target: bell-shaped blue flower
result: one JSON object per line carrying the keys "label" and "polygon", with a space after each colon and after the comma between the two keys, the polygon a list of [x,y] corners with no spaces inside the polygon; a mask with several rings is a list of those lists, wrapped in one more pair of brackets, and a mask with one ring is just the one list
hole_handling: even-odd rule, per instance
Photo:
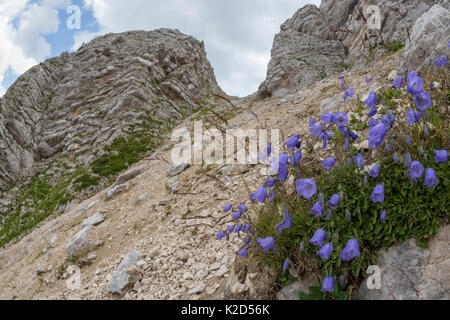
{"label": "bell-shaped blue flower", "polygon": [[418,161],[413,161],[411,165],[409,173],[410,173],[410,177],[413,179],[419,179],[422,177],[424,170],[424,168],[422,164]]}
{"label": "bell-shaped blue flower", "polygon": [[443,163],[447,162],[448,158],[448,151],[446,150],[436,150],[435,153],[435,161],[438,163]]}
{"label": "bell-shaped blue flower", "polygon": [[320,201],[317,201],[313,206],[310,212],[312,214],[316,216],[316,217],[320,217],[324,215],[324,208],[320,203]]}
{"label": "bell-shaped blue flower", "polygon": [[289,213],[287,208],[285,208],[283,220],[275,226],[275,229],[280,233],[287,229],[291,227],[292,223],[294,218],[291,216],[289,216]]}
{"label": "bell-shaped blue flower", "polygon": [[369,94],[368,98],[364,101],[364,104],[369,108],[375,108],[375,107],[377,103],[377,97],[376,95],[372,90]]}
{"label": "bell-shaped blue flower", "polygon": [[431,100],[430,94],[428,92],[424,91],[422,91],[422,92],[416,95],[415,94],[414,102],[417,107],[423,112],[432,105]]}
{"label": "bell-shaped blue flower", "polygon": [[365,163],[364,158],[362,155],[363,154],[358,154],[357,156],[353,157],[353,160],[359,169],[363,168]]}
{"label": "bell-shaped blue flower", "polygon": [[237,252],[238,255],[242,257],[243,257],[247,256],[248,250],[247,248],[244,248],[238,251]]}
{"label": "bell-shaped blue flower", "polygon": [[335,164],[336,163],[335,159],[331,157],[332,158],[328,158],[322,161],[322,166],[325,170],[329,171]]}
{"label": "bell-shaped blue flower", "polygon": [[356,257],[360,259],[359,245],[357,240],[355,239],[350,239],[347,243],[346,247],[343,250],[340,256],[340,257],[343,261],[347,261],[351,260]]}
{"label": "bell-shaped blue flower", "polygon": [[331,198],[329,202],[328,203],[332,208],[336,209],[340,201],[340,197],[339,194],[334,194]]}
{"label": "bell-shaped blue flower", "polygon": [[288,260],[290,259],[286,259],[284,263],[283,264],[282,270],[285,271],[288,269],[290,261]]}
{"label": "bell-shaped blue flower", "polygon": [[316,246],[321,246],[324,240],[326,235],[326,231],[322,229],[318,229],[314,234],[310,241],[309,242]]}
{"label": "bell-shaped blue flower", "polygon": [[424,88],[424,79],[419,76],[417,71],[412,71],[408,73],[407,80],[407,91],[414,96],[422,92]]}
{"label": "bell-shaped blue flower", "polygon": [[348,125],[348,120],[347,113],[343,112],[337,112],[334,114],[333,121],[334,123],[340,127],[345,126],[347,123]]}
{"label": "bell-shaped blue flower", "polygon": [[421,116],[420,112],[411,109],[406,113],[407,123],[410,125],[417,123],[420,120]]}
{"label": "bell-shaped blue flower", "polygon": [[401,76],[397,76],[397,77],[392,83],[393,87],[397,89],[401,89],[403,85],[403,77]]}
{"label": "bell-shaped blue flower", "polygon": [[381,214],[380,220],[383,221],[385,221],[386,217],[386,210],[384,210]]}
{"label": "bell-shaped blue flower", "polygon": [[275,241],[273,237],[269,237],[264,239],[262,238],[257,238],[256,240],[261,247],[263,248],[264,252],[266,252],[275,246]]}
{"label": "bell-shaped blue flower", "polygon": [[323,122],[323,123],[327,125],[333,121],[334,115],[331,113],[326,112],[321,115],[321,119]]}
{"label": "bell-shaped blue flower", "polygon": [[262,186],[255,192],[251,195],[251,199],[255,201],[257,201],[264,204],[267,196],[267,191],[266,187]]}
{"label": "bell-shaped blue flower", "polygon": [[330,243],[326,243],[328,244],[323,245],[321,249],[317,253],[322,259],[323,260],[328,260],[333,250],[332,244]]}
{"label": "bell-shaped blue flower", "polygon": [[326,292],[333,293],[334,291],[334,278],[330,276],[329,276],[325,278],[323,282],[321,291],[324,293]]}
{"label": "bell-shaped blue flower", "polygon": [[432,168],[428,168],[425,173],[425,180],[424,185],[429,186],[427,187],[431,188],[439,183],[439,182],[436,176],[435,172]]}
{"label": "bell-shaped blue flower", "polygon": [[369,143],[369,147],[375,149],[379,147],[382,143],[384,139],[388,129],[384,123],[381,122],[369,129],[369,135],[368,139]]}
{"label": "bell-shaped blue flower", "polygon": [[285,143],[286,148],[293,151],[300,148],[301,145],[300,140],[300,136],[301,135],[297,134],[288,139]]}
{"label": "bell-shaped blue flower", "polygon": [[380,172],[380,169],[378,165],[374,165],[370,171],[370,178],[371,176],[374,180],[375,179],[379,176]]}
{"label": "bell-shaped blue flower", "polygon": [[317,193],[317,189],[315,180],[310,179],[300,179],[296,181],[296,187],[297,193],[301,196],[305,197],[306,199],[310,199],[311,197]]}
{"label": "bell-shaped blue flower", "polygon": [[372,199],[374,203],[383,203],[384,201],[385,196],[384,191],[384,186],[380,184],[375,187],[371,196]]}

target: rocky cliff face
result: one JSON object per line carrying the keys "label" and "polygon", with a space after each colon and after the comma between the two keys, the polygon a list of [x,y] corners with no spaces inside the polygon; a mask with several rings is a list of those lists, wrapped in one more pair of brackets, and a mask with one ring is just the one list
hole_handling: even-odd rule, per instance
{"label": "rocky cliff face", "polygon": [[[407,49],[402,60],[402,70],[423,67],[422,62],[430,63],[438,48],[439,37],[442,43],[441,47],[445,46],[449,32],[448,21],[450,1],[419,0],[397,1],[378,0],[374,1],[358,0],[347,0],[341,1],[323,0],[319,8],[313,5],[308,5],[300,9],[281,26],[281,31],[275,37],[266,79],[260,86],[258,93],[260,97],[284,95],[288,92],[305,88],[322,79],[350,68],[368,63],[381,54],[394,51],[406,45]],[[376,5],[380,8],[381,30],[371,30],[367,22],[371,16],[367,11],[368,5]]]}
{"label": "rocky cliff face", "polygon": [[[56,203],[36,211],[37,199],[48,196],[54,187],[81,191],[97,184],[104,178],[110,178],[159,145],[165,133],[182,119],[207,105],[210,92],[222,93],[215,80],[213,69],[207,59],[203,43],[178,31],[160,29],[150,32],[136,31],[119,34],[110,34],[97,38],[74,53],[64,53],[59,57],[50,59],[31,69],[19,78],[0,101],[0,212],[6,214],[14,211],[19,215],[40,216],[43,210],[51,211],[72,198],[73,194],[64,193],[55,196]],[[22,182],[26,183],[33,176],[31,189],[22,189]],[[24,192],[29,194],[19,204],[15,203],[17,196],[22,196]],[[0,231],[0,239],[6,235]]]}

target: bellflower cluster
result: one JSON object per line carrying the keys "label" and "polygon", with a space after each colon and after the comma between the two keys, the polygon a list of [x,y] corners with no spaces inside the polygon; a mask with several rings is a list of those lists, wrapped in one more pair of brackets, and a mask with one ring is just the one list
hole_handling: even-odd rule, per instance
{"label": "bellflower cluster", "polygon": [[344,92],[343,97],[343,99],[346,101],[349,97],[353,97],[354,95],[354,90],[353,88],[349,88]]}
{"label": "bellflower cluster", "polygon": [[417,71],[412,71],[408,73],[407,80],[407,91],[414,96],[414,102],[417,107],[423,112],[431,106],[431,98],[429,93],[424,90],[424,80],[419,75]]}
{"label": "bellflower cluster", "polygon": [[438,58],[435,59],[435,63],[438,68],[440,69],[444,67],[444,65],[447,65],[448,61],[448,59],[444,54],[440,59]]}

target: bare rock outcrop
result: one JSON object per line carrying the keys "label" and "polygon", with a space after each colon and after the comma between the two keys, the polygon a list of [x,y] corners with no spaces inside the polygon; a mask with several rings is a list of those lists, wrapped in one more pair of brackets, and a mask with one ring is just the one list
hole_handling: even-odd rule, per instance
{"label": "bare rock outcrop", "polygon": [[399,245],[380,252],[377,264],[381,270],[380,288],[369,289],[365,280],[356,296],[357,299],[366,300],[427,300],[448,299],[450,288],[450,251],[448,245],[450,241],[450,225],[445,225],[430,242],[427,249],[422,249],[417,246],[413,238]]}
{"label": "bare rock outcrop", "polygon": [[[102,182],[109,183],[110,179],[134,163],[147,156],[163,142],[171,128],[189,115],[209,105],[211,93],[222,94],[206,55],[204,43],[177,30],[160,29],[152,31],[136,31],[100,36],[73,53],[64,53],[59,57],[49,59],[26,72],[12,85],[0,101],[0,228],[4,225],[8,217],[17,207],[21,207],[20,216],[28,216],[38,220],[53,213],[51,208],[44,206],[48,212],[35,211],[41,202],[52,195],[58,203],[55,209],[64,210],[64,204],[74,198],[84,198],[106,186]],[[34,181],[37,187],[45,186],[42,196],[26,196],[30,189],[28,185]],[[0,239],[0,243],[9,236],[6,231]],[[121,176],[118,181],[125,180],[131,177]],[[19,219],[18,224],[30,223]],[[31,188],[32,194],[40,191]]]}
{"label": "bare rock outcrop", "polygon": [[[275,37],[266,79],[260,86],[258,92],[259,97],[280,96],[305,88],[333,74],[342,72],[351,67],[369,63],[379,55],[404,45],[412,48],[405,51],[404,66],[410,68],[423,67],[423,61],[428,64],[439,47],[446,45],[448,32],[448,12],[450,2],[446,0],[437,1],[429,0],[388,1],[384,0],[369,1],[365,0],[345,0],[341,1],[323,0],[319,8],[314,5],[308,5],[300,9],[289,19],[281,25],[281,31]],[[376,5],[380,9],[381,29],[374,29],[368,22],[373,14],[367,8],[371,5]],[[440,25],[441,30],[435,32]],[[420,49],[416,49],[419,41]]]}

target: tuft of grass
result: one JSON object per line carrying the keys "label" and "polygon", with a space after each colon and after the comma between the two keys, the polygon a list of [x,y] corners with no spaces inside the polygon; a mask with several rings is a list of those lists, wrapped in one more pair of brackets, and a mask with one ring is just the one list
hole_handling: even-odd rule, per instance
{"label": "tuft of grass", "polygon": [[385,48],[386,48],[388,52],[393,53],[398,51],[404,48],[405,47],[405,43],[401,41],[394,41],[386,43]]}

